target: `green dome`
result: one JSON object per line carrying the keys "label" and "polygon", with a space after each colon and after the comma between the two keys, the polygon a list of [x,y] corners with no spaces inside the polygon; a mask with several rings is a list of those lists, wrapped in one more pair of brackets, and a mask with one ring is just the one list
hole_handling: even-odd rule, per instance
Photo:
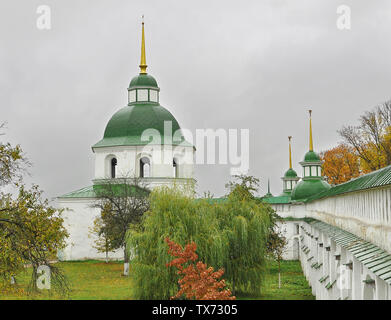
{"label": "green dome", "polygon": [[307,180],[303,180],[299,182],[293,190],[291,194],[291,199],[297,201],[303,201],[314,195],[326,190],[330,189],[331,187],[328,183],[323,180],[319,179],[309,179]]}
{"label": "green dome", "polygon": [[[124,107],[115,113],[109,121],[105,130],[103,139],[93,146],[94,147],[120,146],[125,145],[145,145],[149,143],[149,141],[142,141],[141,138],[143,132],[147,129],[155,129],[160,133],[161,143],[163,143],[164,129],[164,121],[171,121],[172,125],[172,136],[180,127],[177,121],[174,117],[168,110],[156,103],[154,104],[149,103],[147,104],[137,104]],[[172,144],[176,144],[183,143],[184,140],[180,141],[173,141]],[[152,140],[151,136],[149,139]]]}
{"label": "green dome", "polygon": [[289,178],[293,178],[297,177],[297,175],[296,171],[291,168],[289,168],[284,175],[284,177]]}
{"label": "green dome", "polygon": [[129,85],[129,88],[134,87],[151,87],[158,88],[157,82],[153,76],[146,74],[139,74],[139,75],[134,77],[131,81]]}
{"label": "green dome", "polygon": [[310,151],[305,154],[304,161],[312,162],[316,162],[320,161],[320,157],[319,156],[316,152],[312,151]]}

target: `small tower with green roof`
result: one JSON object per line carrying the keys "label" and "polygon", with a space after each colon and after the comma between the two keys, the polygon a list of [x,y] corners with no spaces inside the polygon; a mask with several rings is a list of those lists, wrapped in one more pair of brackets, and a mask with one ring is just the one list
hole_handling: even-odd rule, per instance
{"label": "small tower with green roof", "polygon": [[155,78],[147,73],[147,68],[145,48],[144,22],[142,22],[141,57],[139,74],[131,79],[128,89],[128,99],[127,105],[117,111],[108,122],[102,139],[92,146],[95,157],[95,175],[94,184],[101,184],[103,180],[127,177],[140,177],[151,187],[184,183],[194,178],[194,166],[193,162],[195,147],[184,139],[179,124],[173,115],[164,107],[160,105],[160,89]]}
{"label": "small tower with green roof", "polygon": [[295,170],[292,167],[292,157],[291,142],[292,136],[288,136],[289,146],[289,168],[281,179],[283,180],[283,193],[280,195],[284,196],[287,195],[291,195],[292,190],[300,179],[297,174]]}
{"label": "small tower with green roof", "polygon": [[323,191],[330,189],[330,185],[324,180],[321,174],[321,168],[322,162],[319,156],[313,149],[312,126],[312,110],[309,110],[309,150],[304,157],[304,161],[300,162],[300,163],[303,168],[303,178],[296,186],[293,190],[291,194],[291,201],[304,201],[310,197]]}

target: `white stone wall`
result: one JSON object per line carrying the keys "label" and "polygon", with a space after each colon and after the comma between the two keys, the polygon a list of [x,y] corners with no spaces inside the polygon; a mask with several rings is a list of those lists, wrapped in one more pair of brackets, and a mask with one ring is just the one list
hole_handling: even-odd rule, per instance
{"label": "white stone wall", "polygon": [[299,235],[298,231],[299,231],[300,222],[292,221],[287,221],[282,223],[278,222],[277,225],[280,229],[286,238],[287,240],[287,244],[283,257],[284,260],[298,260],[299,258]]}
{"label": "white stone wall", "polygon": [[[294,259],[298,257],[301,262],[304,274],[311,285],[313,294],[319,299],[346,299],[361,300],[366,299],[391,300],[391,286],[374,274],[342,247],[338,246],[334,241],[304,222],[299,220],[307,217],[316,219],[340,228],[376,245],[391,254],[391,186],[386,186],[353,192],[318,200],[305,204],[301,203],[293,204],[277,204],[271,205],[280,217],[294,219],[286,223],[286,237],[291,240],[296,238],[296,230],[293,226],[298,223],[312,234],[312,238],[303,233],[304,229],[300,228],[299,244],[299,251],[297,255],[294,241],[289,242],[285,259]],[[308,254],[301,248],[305,245],[309,250]],[[314,263],[322,264],[319,268],[312,267]],[[375,283],[364,283],[368,279],[372,279]],[[327,276],[329,277],[322,282],[318,281]],[[329,288],[325,288],[329,284],[333,284]],[[345,265],[351,265],[352,269]]]}
{"label": "white stone wall", "polygon": [[[63,251],[59,253],[59,260],[74,260],[97,259],[104,259],[106,255],[103,253],[99,253],[94,247],[94,241],[96,237],[92,235],[90,231],[93,226],[93,222],[96,217],[100,215],[99,209],[91,208],[94,199],[65,199],[63,198],[58,200],[58,207],[66,209],[63,214],[64,220],[64,225],[69,234],[69,238],[67,240],[67,246]],[[114,253],[109,253],[109,258],[114,259],[123,259],[123,253],[121,249]]]}
{"label": "white stone wall", "polygon": [[369,189],[318,200],[305,205],[306,216],[315,218],[332,225],[339,227],[375,244],[388,252],[391,252],[391,186]]}
{"label": "white stone wall", "polygon": [[[312,293],[320,300],[391,300],[391,286],[379,277],[369,270],[349,252],[337,244],[326,235],[302,221],[300,231],[300,243],[299,241],[300,252],[299,256],[304,274],[309,283],[312,288]],[[365,283],[364,280],[373,280],[373,283]],[[316,262],[320,267],[314,266]],[[305,231],[309,232],[308,236]],[[322,281],[326,276],[327,278]]]}

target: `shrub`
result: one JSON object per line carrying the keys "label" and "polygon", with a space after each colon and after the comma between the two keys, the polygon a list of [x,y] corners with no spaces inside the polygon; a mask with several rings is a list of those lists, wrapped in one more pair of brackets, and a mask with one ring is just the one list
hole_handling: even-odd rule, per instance
{"label": "shrub", "polygon": [[195,253],[197,248],[196,244],[192,242],[186,245],[184,249],[178,244],[166,237],[166,241],[169,247],[168,253],[172,256],[176,257],[166,267],[174,266],[178,270],[177,273],[183,276],[178,282],[180,286],[180,289],[172,299],[184,297],[188,299],[203,300],[233,300],[236,298],[231,295],[231,291],[226,288],[225,280],[218,280],[224,274],[224,270],[220,269],[215,272],[213,267],[209,267],[201,261],[196,262],[199,256]]}

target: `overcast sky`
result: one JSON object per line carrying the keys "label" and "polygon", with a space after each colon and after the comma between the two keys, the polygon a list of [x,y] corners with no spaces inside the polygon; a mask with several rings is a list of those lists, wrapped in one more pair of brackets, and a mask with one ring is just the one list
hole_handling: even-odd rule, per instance
{"label": "overcast sky", "polygon": [[[355,124],[362,113],[391,97],[391,1],[340,0],[200,1],[69,0],[65,1],[1,0],[0,5],[0,93],[1,105],[0,121],[8,121],[7,135],[0,138],[20,144],[33,164],[30,181],[37,183],[46,191],[48,197],[53,197],[90,185],[94,171],[94,157],[91,146],[102,138],[105,127],[111,116],[127,103],[127,89],[130,79],[139,73],[141,14],[145,15],[145,26],[148,72],[156,78],[161,89],[160,101],[176,118],[182,127],[194,131],[201,128],[250,129],[250,173],[262,179],[261,195],[266,192],[267,177],[271,179],[271,192],[276,195],[282,192],[281,177],[288,167],[287,135],[293,135],[293,165],[300,176],[302,171],[299,164],[308,148],[308,108],[313,109],[314,148],[318,152],[334,146],[341,140],[336,131],[344,124]],[[195,169],[199,193],[209,190],[217,196],[224,194],[230,171],[228,165],[197,165]],[[36,28],[37,7],[44,4],[51,7],[52,30],[40,30]],[[347,4],[351,9],[351,30],[339,30],[336,25],[338,5]]]}

